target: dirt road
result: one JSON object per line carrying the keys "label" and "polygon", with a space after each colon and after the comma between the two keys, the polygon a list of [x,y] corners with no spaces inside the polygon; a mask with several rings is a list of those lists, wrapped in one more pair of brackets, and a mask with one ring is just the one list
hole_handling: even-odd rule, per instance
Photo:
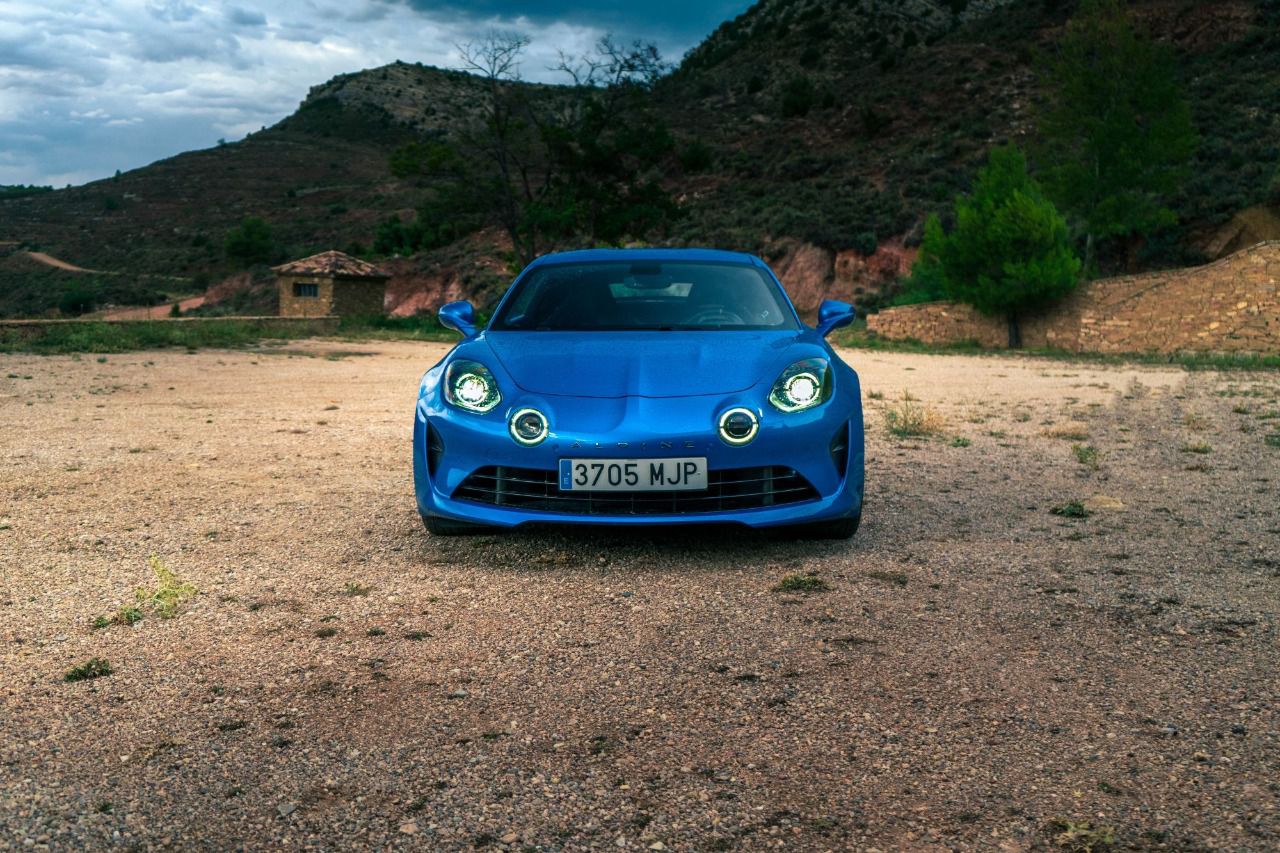
{"label": "dirt road", "polygon": [[66,271],[88,273],[94,273],[99,271],[84,268],[67,262],[42,252],[34,251],[30,251],[25,254],[34,260],[45,265]]}
{"label": "dirt road", "polygon": [[[637,534],[541,532],[441,540],[426,536],[414,512],[408,460],[416,380],[443,346],[309,342],[258,351],[151,352],[107,357],[0,357],[0,846],[381,849],[1065,849],[1063,832],[1113,834],[1123,849],[1271,850],[1278,846],[1280,519],[1280,375],[1195,373],[1002,358],[849,353],[869,397],[868,514],[855,542],[807,544],[707,530]],[[152,554],[200,592],[177,617],[91,627],[134,603]],[[937,438],[897,439],[885,431],[883,411],[905,389],[947,421]],[[803,594],[773,591],[783,575],[815,572],[830,590]],[[112,675],[67,684],[63,673],[95,656],[110,663]],[[1076,500],[1094,509],[1085,519],[1052,514]]]}

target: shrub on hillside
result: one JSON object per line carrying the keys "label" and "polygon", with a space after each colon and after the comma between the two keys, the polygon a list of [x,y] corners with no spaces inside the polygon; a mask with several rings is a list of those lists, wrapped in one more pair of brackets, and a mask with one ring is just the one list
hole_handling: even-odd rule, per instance
{"label": "shrub on hillside", "polygon": [[813,107],[816,100],[816,91],[813,83],[806,75],[790,79],[783,88],[780,105],[781,117],[788,118],[802,117],[808,114]]}
{"label": "shrub on hillside", "polygon": [[704,172],[712,168],[715,159],[713,149],[701,140],[695,139],[682,149],[679,153],[679,159],[682,170],[689,174]]}
{"label": "shrub on hillside", "polygon": [[268,263],[272,258],[275,244],[270,227],[264,220],[258,217],[245,217],[239,226],[230,230],[225,238],[224,249],[228,259],[244,267],[259,263]]}

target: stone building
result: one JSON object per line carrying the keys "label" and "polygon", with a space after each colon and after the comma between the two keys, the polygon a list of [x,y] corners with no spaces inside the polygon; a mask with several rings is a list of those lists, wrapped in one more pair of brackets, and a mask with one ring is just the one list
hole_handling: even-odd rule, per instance
{"label": "stone building", "polygon": [[279,292],[279,315],[290,317],[311,317],[333,315],[353,316],[381,314],[384,310],[387,276],[374,265],[337,251],[328,251],[275,267]]}

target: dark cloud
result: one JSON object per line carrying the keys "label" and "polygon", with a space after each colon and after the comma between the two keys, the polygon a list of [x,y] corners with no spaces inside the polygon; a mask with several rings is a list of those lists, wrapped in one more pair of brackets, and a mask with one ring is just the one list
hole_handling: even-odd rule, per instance
{"label": "dark cloud", "polygon": [[720,23],[744,10],[751,0],[728,0],[571,3],[555,0],[279,0],[171,0],[0,0],[0,183],[81,183],[225,139],[234,140],[290,114],[310,88],[335,76],[400,60],[454,68],[460,62],[455,45],[483,37],[489,30],[519,30],[532,39],[522,69],[531,81],[564,82],[553,70],[559,50],[580,55],[603,35],[654,41],[669,60],[676,60]]}
{"label": "dark cloud", "polygon": [[267,18],[262,12],[238,7],[231,7],[226,14],[227,20],[232,24],[238,27],[258,27],[267,25]]}

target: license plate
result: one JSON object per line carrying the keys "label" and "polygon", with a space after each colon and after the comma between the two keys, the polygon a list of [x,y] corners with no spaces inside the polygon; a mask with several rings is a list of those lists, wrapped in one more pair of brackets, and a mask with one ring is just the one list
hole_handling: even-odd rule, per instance
{"label": "license plate", "polygon": [[560,491],[666,491],[705,490],[707,486],[707,461],[705,457],[697,458],[680,458],[630,460],[620,459],[561,459],[559,465]]}

